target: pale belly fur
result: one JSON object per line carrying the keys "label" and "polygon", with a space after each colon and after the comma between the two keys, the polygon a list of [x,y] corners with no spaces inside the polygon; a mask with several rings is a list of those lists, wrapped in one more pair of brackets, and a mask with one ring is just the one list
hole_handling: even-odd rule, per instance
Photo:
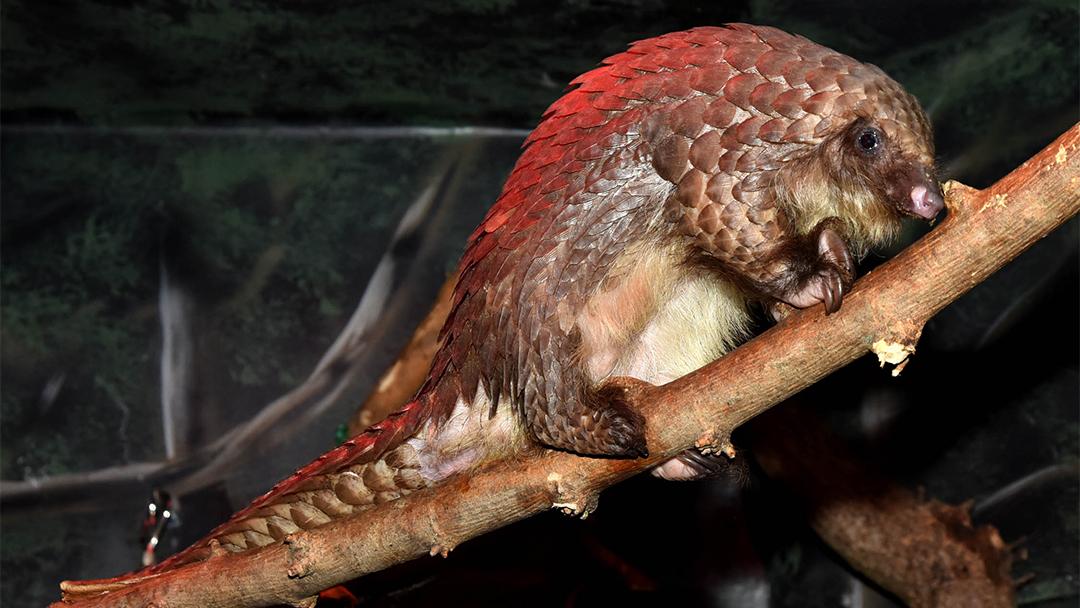
{"label": "pale belly fur", "polygon": [[[664,384],[695,370],[722,356],[746,336],[749,319],[745,298],[733,285],[705,273],[684,269],[674,254],[664,252],[650,256],[636,256],[625,272],[614,272],[574,321],[582,336],[581,358],[594,385],[612,377],[629,376],[654,384]],[[471,405],[459,400],[449,420],[436,429],[429,425],[407,442],[419,452],[422,475],[432,483],[487,461],[503,457],[526,448],[531,441],[509,407],[503,406],[491,417],[488,397],[481,391]],[[657,466],[653,474],[666,479],[688,479],[697,475],[676,458]]]}

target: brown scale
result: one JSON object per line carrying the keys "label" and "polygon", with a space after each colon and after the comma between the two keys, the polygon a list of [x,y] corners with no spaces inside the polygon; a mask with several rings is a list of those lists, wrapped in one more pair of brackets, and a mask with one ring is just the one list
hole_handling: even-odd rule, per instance
{"label": "brown scale", "polygon": [[351,466],[333,473],[309,478],[293,492],[279,497],[277,501],[223,527],[215,532],[214,537],[225,550],[235,552],[270,544],[300,530],[310,529],[332,521],[396,499],[427,486],[428,482],[420,475],[420,462],[414,447],[404,443],[375,462]]}

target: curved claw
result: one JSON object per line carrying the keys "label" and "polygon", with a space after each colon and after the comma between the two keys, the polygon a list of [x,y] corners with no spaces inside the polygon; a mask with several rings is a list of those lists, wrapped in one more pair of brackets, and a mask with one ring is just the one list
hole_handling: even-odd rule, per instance
{"label": "curved claw", "polygon": [[828,273],[825,278],[826,283],[823,287],[824,294],[825,314],[828,315],[836,312],[840,309],[843,298],[843,282],[838,273]]}
{"label": "curved claw", "polygon": [[796,284],[778,299],[797,308],[808,308],[820,302],[824,304],[826,315],[837,312],[842,304],[845,290],[854,282],[855,268],[854,259],[837,229],[832,226],[833,222],[827,220],[817,227],[816,236],[811,236],[811,242],[815,243],[817,256],[815,262],[801,273]]}
{"label": "curved claw", "polygon": [[836,313],[842,305],[845,281],[840,270],[830,265],[809,276],[799,287],[782,300],[795,308],[808,308],[820,302],[824,304],[826,314]]}
{"label": "curved claw", "polygon": [[853,280],[855,272],[855,263],[847,246],[838,233],[829,228],[823,228],[818,235],[817,247],[819,258],[840,271],[842,281],[850,282]]}
{"label": "curved claw", "polygon": [[657,477],[670,481],[686,481],[721,476],[728,472],[732,465],[728,457],[717,454],[704,455],[697,449],[692,448],[665,462],[653,469],[652,474]]}
{"label": "curved claw", "polygon": [[717,454],[702,454],[698,449],[690,449],[683,452],[677,457],[685,463],[695,469],[701,476],[717,475],[723,473],[730,463],[730,459],[725,456]]}

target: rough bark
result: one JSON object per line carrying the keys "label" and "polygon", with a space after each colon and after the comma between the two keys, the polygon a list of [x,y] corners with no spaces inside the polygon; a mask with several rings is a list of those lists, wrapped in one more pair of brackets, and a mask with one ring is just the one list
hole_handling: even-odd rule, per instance
{"label": "rough bark", "polygon": [[[822,539],[854,568],[915,608],[938,606],[1013,606],[1015,586],[1010,574],[1013,554],[993,526],[972,526],[970,504],[952,505],[931,499],[926,501],[864,466],[812,417],[798,408],[771,410],[759,424],[764,436],[754,447],[754,456],[771,478],[781,481],[804,506],[809,522]],[[382,375],[377,388],[349,420],[352,435],[380,420],[405,403],[421,385],[431,363],[439,331],[448,314],[451,292],[457,276],[449,277],[435,303],[393,365]]]}
{"label": "rough bark", "polygon": [[820,306],[798,312],[752,341],[698,371],[661,387],[633,386],[628,390],[647,420],[648,458],[635,460],[592,459],[554,451],[496,465],[324,527],[297,534],[253,552],[219,557],[168,572],[99,598],[84,600],[83,605],[180,607],[185,606],[255,606],[303,602],[322,589],[428,553],[445,553],[462,542],[553,507],[584,516],[594,509],[599,491],[694,446],[731,449],[727,439],[734,428],[870,350],[884,359],[901,364],[912,351],[926,320],[1080,210],[1080,125],[1075,125],[1041,152],[988,189],[977,191],[956,183],[945,184],[950,216],[936,230],[858,282],[839,313],[825,317]]}
{"label": "rough bark", "polygon": [[[771,410],[758,425],[764,436],[754,447],[754,456],[771,478],[782,482],[801,502],[812,527],[827,544],[857,570],[915,608],[937,606],[1013,606],[1015,586],[1010,574],[1013,554],[993,526],[972,526],[970,504],[952,505],[933,500],[924,500],[866,467],[809,414],[798,408]],[[430,366],[441,325],[445,321],[456,276],[448,278],[435,303],[393,365],[383,374],[376,389],[349,420],[352,435],[380,420],[405,403],[421,385]]]}

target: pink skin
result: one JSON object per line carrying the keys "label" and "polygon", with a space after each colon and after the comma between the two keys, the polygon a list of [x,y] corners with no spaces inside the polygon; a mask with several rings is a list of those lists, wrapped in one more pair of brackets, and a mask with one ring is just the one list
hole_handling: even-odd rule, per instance
{"label": "pink skin", "polygon": [[800,309],[809,307],[821,302],[825,304],[825,311],[827,315],[837,311],[844,292],[843,282],[839,274],[831,269],[826,268],[814,275],[798,290],[784,300],[787,304]]}
{"label": "pink skin", "polygon": [[927,220],[933,219],[942,209],[944,205],[943,197],[938,193],[932,191],[925,186],[920,185],[913,187],[910,193],[911,206],[907,211],[920,218]]}
{"label": "pink skin", "polygon": [[708,475],[697,468],[680,458],[676,457],[666,461],[657,468],[652,470],[652,475],[670,482],[688,482]]}
{"label": "pink skin", "polygon": [[673,458],[666,461],[652,470],[652,474],[657,477],[669,481],[687,481],[702,478],[702,472],[678,458]]}

